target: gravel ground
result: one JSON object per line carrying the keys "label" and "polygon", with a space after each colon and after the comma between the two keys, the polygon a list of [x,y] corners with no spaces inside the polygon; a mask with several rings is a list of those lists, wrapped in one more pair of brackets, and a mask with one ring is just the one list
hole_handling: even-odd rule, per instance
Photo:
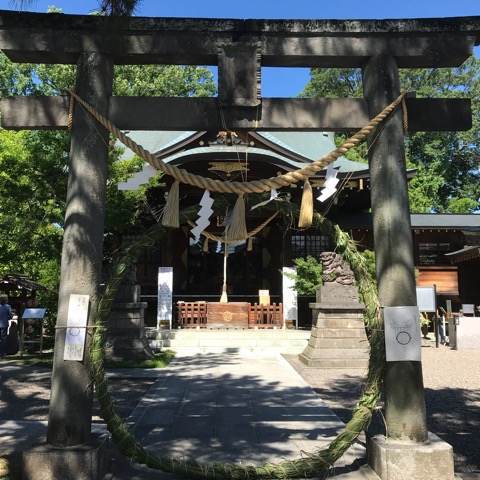
{"label": "gravel ground", "polygon": [[[455,470],[460,473],[480,473],[480,351],[456,351],[443,346],[436,350],[432,342],[425,342],[422,351],[423,370],[429,430],[435,433],[453,446],[455,457]],[[345,421],[349,420],[352,409],[360,395],[365,372],[358,370],[333,370],[307,369],[295,357],[286,356],[289,361],[312,387],[319,393],[324,401]],[[384,432],[382,419],[378,416],[372,423],[372,433]]]}

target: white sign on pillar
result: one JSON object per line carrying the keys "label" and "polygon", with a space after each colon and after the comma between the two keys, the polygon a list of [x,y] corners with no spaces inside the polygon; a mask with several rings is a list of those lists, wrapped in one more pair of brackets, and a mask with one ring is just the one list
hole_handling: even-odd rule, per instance
{"label": "white sign on pillar", "polygon": [[65,335],[64,356],[64,360],[75,361],[82,361],[84,356],[87,323],[88,319],[89,303],[89,295],[71,294],[69,300],[67,319],[67,326]]}
{"label": "white sign on pillar", "polygon": [[163,325],[169,324],[167,328],[172,329],[172,306],[173,284],[173,267],[159,267],[158,272],[158,295],[157,318],[157,331]]}
{"label": "white sign on pillar", "polygon": [[401,361],[421,361],[421,336],[419,314],[419,310],[417,306],[399,306],[395,307],[384,307],[383,310],[385,334],[386,362]]}
{"label": "white sign on pillar", "polygon": [[297,297],[297,293],[294,287],[294,278],[296,274],[296,268],[292,267],[282,267],[283,305],[284,327],[287,320],[295,322],[295,327],[298,328],[298,314]]}

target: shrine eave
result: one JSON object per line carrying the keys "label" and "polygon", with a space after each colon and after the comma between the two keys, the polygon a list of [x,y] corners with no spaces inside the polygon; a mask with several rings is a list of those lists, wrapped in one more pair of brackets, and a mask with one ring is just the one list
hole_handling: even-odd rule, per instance
{"label": "shrine eave", "polygon": [[[426,214],[411,214],[411,228],[421,230],[430,230],[434,229],[447,230],[468,230],[474,232],[480,232],[480,214],[443,214],[430,213]],[[372,214],[366,212],[353,215],[344,214],[336,220],[340,226],[345,229],[372,229]]]}
{"label": "shrine eave", "polygon": [[459,66],[471,55],[473,46],[480,42],[480,17],[463,17],[428,19],[344,20],[254,20],[124,17],[107,17],[87,15],[48,14],[0,11],[0,48],[12,61],[43,63],[76,63],[80,53],[86,51],[101,51],[111,55],[117,64],[167,64],[218,65],[218,46],[229,44],[254,45],[261,56],[263,66],[331,67],[362,67],[369,57],[381,54],[394,55],[400,68]]}
{"label": "shrine eave", "polygon": [[452,252],[444,254],[452,262],[450,263],[456,264],[470,261],[480,259],[480,246],[466,246],[462,249]]}

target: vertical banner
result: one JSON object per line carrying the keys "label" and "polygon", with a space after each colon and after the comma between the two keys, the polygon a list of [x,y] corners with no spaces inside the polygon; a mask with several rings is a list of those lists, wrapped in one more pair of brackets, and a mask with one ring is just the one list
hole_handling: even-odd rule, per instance
{"label": "vertical banner", "polygon": [[292,267],[282,267],[283,302],[284,328],[287,321],[293,321],[295,324],[295,328],[298,328],[298,316],[297,297],[297,293],[294,287],[294,278],[296,274],[296,268]]}
{"label": "vertical banner", "polygon": [[172,306],[173,284],[173,267],[159,267],[158,272],[158,293],[157,316],[157,331],[163,326],[167,326],[170,330],[172,327]]}
{"label": "vertical banner", "polygon": [[89,295],[71,294],[69,300],[67,319],[67,326],[65,335],[64,356],[64,360],[77,361],[82,361],[84,356],[85,345],[89,306]]}

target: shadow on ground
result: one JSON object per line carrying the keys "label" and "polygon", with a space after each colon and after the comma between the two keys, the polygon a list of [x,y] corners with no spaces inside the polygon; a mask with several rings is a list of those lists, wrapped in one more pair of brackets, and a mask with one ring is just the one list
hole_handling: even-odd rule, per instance
{"label": "shadow on ground", "polygon": [[[454,447],[455,472],[463,473],[480,472],[480,437],[478,433],[480,429],[480,392],[476,391],[458,388],[427,388],[425,391],[428,428]],[[324,381],[324,386],[315,388],[318,394],[337,415],[346,423],[351,418],[352,410],[361,393],[362,378],[347,375],[337,379],[331,378]],[[382,415],[377,412],[369,429],[369,434],[385,433]]]}

